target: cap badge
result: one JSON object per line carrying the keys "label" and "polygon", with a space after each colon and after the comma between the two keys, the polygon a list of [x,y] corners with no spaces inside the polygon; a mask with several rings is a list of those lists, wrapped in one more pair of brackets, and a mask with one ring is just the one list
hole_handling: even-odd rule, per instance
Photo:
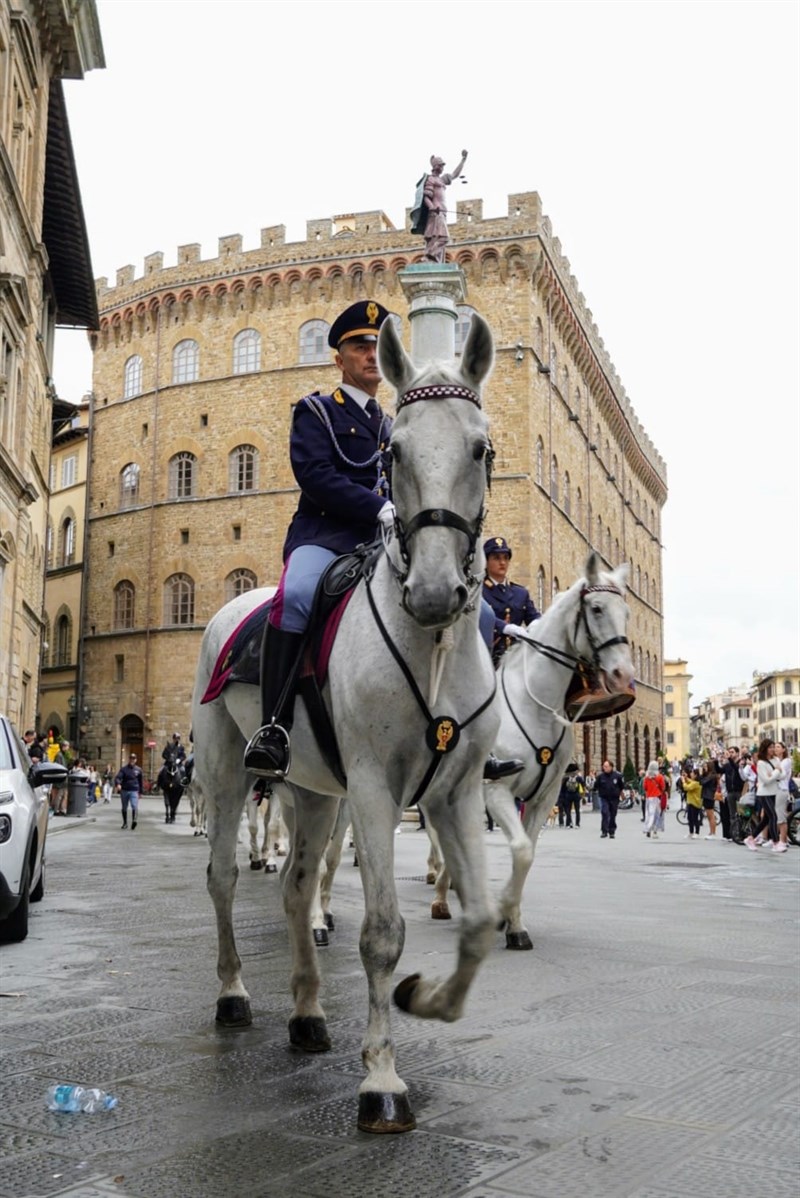
{"label": "cap badge", "polygon": [[374,326],[377,322],[379,317],[379,309],[377,304],[371,301],[366,308],[366,316],[369,324]]}

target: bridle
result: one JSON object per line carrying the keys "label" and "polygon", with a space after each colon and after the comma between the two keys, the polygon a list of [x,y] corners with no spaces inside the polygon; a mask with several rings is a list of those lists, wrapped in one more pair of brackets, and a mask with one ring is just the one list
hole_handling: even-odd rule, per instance
{"label": "bridle", "polygon": [[[461,563],[461,569],[473,600],[482,584],[482,577],[475,574],[472,568],[486,515],[486,509],[482,504],[477,516],[470,522],[454,511],[444,508],[423,509],[406,523],[395,514],[394,530],[402,567],[393,562],[391,554],[386,553],[396,580],[402,588],[407,580],[411,565],[410,544],[412,538],[420,529],[428,527],[452,528],[464,534],[467,539],[467,548]],[[397,405],[398,412],[416,402],[457,398],[481,408],[480,396],[470,388],[456,384],[441,383],[412,388],[401,396]],[[488,437],[483,454],[487,490],[491,490],[491,478],[495,452]],[[390,480],[393,458],[391,443],[386,452],[386,469]]]}
{"label": "bridle", "polygon": [[582,656],[544,643],[528,636],[518,636],[517,639],[530,646],[546,657],[561,665],[574,669],[580,665],[597,671],[601,668],[600,655],[607,648],[622,644],[629,644],[628,638],[623,635],[612,637],[599,644],[593,633],[586,612],[586,597],[592,594],[603,592],[615,594],[624,599],[623,593],[619,588],[610,584],[590,584],[581,588],[572,642],[576,642],[581,623],[583,624],[592,654],[591,662]]}

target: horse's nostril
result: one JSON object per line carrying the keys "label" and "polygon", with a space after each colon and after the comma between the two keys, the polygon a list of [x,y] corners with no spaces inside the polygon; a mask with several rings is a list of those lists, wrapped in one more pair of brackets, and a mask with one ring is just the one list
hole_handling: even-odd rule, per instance
{"label": "horse's nostril", "polygon": [[456,588],[456,592],[457,610],[460,611],[464,608],[467,602],[469,595],[467,588],[463,585],[459,584]]}

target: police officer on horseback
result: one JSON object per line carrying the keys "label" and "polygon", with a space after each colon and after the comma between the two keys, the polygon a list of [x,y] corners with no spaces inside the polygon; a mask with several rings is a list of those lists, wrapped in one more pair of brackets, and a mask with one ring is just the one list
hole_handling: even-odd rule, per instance
{"label": "police officer on horseback", "polygon": [[486,576],[483,586],[483,597],[492,609],[494,616],[493,658],[496,663],[506,650],[511,638],[503,632],[508,625],[522,627],[539,618],[540,614],[533,603],[526,588],[509,580],[507,576],[512,550],[505,537],[491,537],[485,541],[483,548],[486,559]]}
{"label": "police officer on horseback", "polygon": [[[331,325],[328,338],[342,382],[329,396],[314,393],[301,399],[294,410],[290,435],[290,460],[301,494],[283,546],[284,571],[269,611],[261,652],[262,724],[245,749],[244,766],[252,773],[279,781],[289,770],[294,681],[318,581],[326,567],[336,557],[374,540],[382,523],[393,525],[395,515],[383,462],[393,422],[382,411],[375,398],[381,379],[377,358],[378,331],[390,312],[374,300],[362,300],[348,307]],[[522,763],[489,760],[486,777],[494,778],[518,771]]]}

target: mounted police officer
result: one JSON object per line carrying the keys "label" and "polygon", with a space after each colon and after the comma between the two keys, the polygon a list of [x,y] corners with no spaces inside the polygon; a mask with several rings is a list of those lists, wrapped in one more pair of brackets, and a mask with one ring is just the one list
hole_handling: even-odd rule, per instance
{"label": "mounted police officer", "polygon": [[[392,424],[375,399],[381,378],[377,358],[378,331],[390,313],[374,300],[362,300],[348,307],[332,324],[327,338],[343,381],[330,395],[312,394],[301,399],[294,409],[290,439],[290,460],[301,494],[283,546],[284,570],[268,616],[261,656],[262,723],[245,749],[244,766],[250,772],[273,779],[283,778],[290,766],[289,733],[292,723],[292,695],[294,675],[310,616],[317,583],[327,565],[335,558],[375,539],[381,524],[394,525],[395,512],[383,468],[383,452],[387,448]],[[485,776],[494,778],[518,771],[522,764],[490,759]]]}
{"label": "mounted police officer", "polygon": [[526,588],[507,579],[512,550],[504,537],[492,537],[485,541],[483,548],[486,559],[486,576],[483,586],[483,597],[494,613],[493,659],[497,662],[510,643],[510,638],[505,632],[506,627],[511,625],[518,629],[539,618],[540,614],[533,603]]}

